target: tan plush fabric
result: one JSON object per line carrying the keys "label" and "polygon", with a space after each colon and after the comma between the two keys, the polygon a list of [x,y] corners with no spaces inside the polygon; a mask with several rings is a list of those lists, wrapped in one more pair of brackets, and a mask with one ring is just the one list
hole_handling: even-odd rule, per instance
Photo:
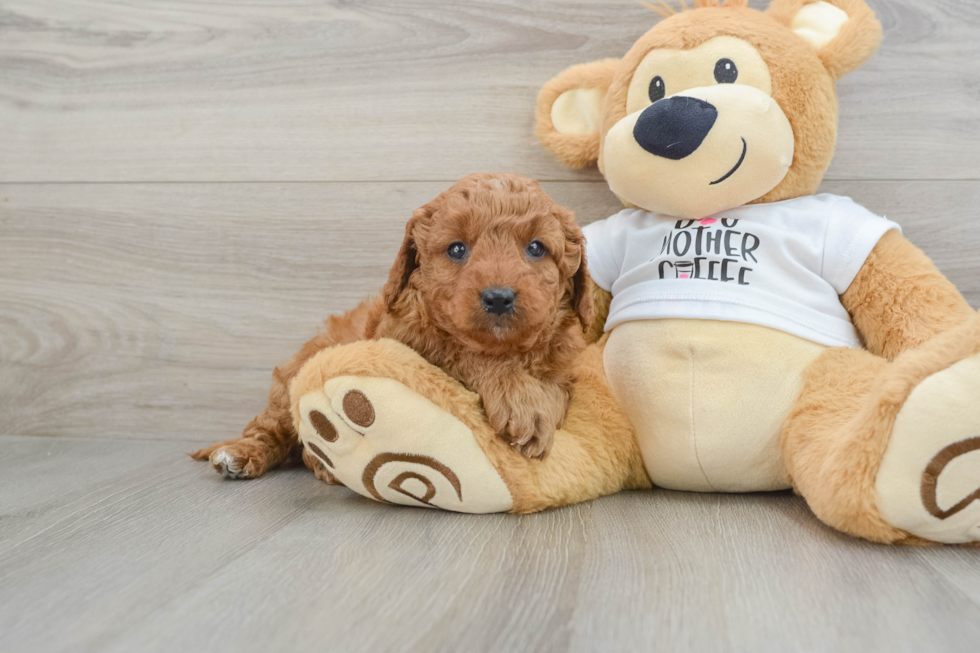
{"label": "tan plush fabric", "polygon": [[801,389],[805,370],[826,348],[786,333],[757,325],[706,320],[669,319],[629,322],[613,329],[605,349],[605,364],[615,396],[634,425],[648,474],[655,485],[676,490],[737,492],[774,490],[789,488],[778,442],[780,430]]}
{"label": "tan plush fabric", "polygon": [[882,40],[882,28],[874,13],[863,0],[773,0],[766,13],[784,25],[793,28],[800,10],[810,5],[827,4],[842,10],[848,15],[848,20],[840,28],[835,37],[817,50],[818,55],[825,68],[836,80],[863,65],[874,53]]}
{"label": "tan plush fabric", "polygon": [[[874,541],[894,543],[923,543],[907,532],[889,523],[879,510],[879,491],[876,481],[881,462],[891,441],[893,427],[909,395],[923,381],[980,352],[980,317],[975,316],[969,321],[937,336],[921,347],[903,353],[890,363],[863,350],[832,349],[827,351],[807,370],[803,391],[783,431],[783,453],[793,485],[805,498],[818,517],[839,530]],[[969,404],[945,406],[945,411],[970,411]],[[921,472],[912,472],[915,481],[921,481],[927,461],[923,461]]]}
{"label": "tan plush fabric", "polygon": [[[535,134],[544,147],[564,165],[571,168],[582,168],[595,163],[599,155],[599,130],[585,134],[577,133],[563,134],[557,129],[552,121],[553,105],[566,92],[578,89],[587,90],[595,90],[604,96],[618,65],[618,60],[607,59],[590,63],[573,66],[563,72],[543,87],[539,93],[537,102]],[[600,124],[600,115],[584,115],[576,120],[567,116],[567,120],[582,124]],[[590,108],[590,104],[574,105],[581,108]],[[573,107],[566,107],[566,113]]]}
{"label": "tan plush fabric", "polygon": [[886,446],[895,410],[894,405],[876,406],[872,384],[887,362],[861,350],[830,349],[807,369],[802,393],[782,431],[783,454],[789,476],[795,490],[805,497],[810,507],[821,520],[833,527],[853,535],[880,542],[894,542],[902,539],[903,533],[885,522],[878,514],[873,486],[878,464]]}
{"label": "tan plush fabric", "polygon": [[936,335],[971,319],[975,313],[954,285],[939,272],[929,258],[897,231],[889,231],[879,242],[841,299],[844,306],[850,314],[869,351],[891,360],[903,351],[920,346]]}

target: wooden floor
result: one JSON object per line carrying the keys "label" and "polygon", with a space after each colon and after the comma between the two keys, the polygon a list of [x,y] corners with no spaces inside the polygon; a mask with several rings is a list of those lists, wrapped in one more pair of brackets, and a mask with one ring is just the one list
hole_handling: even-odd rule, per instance
{"label": "wooden floor", "polygon": [[[625,494],[537,516],[465,516],[383,506],[318,482],[303,469],[284,470],[254,482],[227,482],[181,454],[201,444],[233,436],[263,404],[270,371],[313,333],[323,316],[350,307],[384,280],[410,212],[469,171],[502,169],[536,177],[585,224],[619,209],[597,172],[562,170],[531,137],[534,96],[542,84],[567,65],[621,54],[656,16],[630,0],[275,0],[0,0],[0,434],[0,597],[0,651],[550,651],[977,651],[980,640],[980,552],[953,549],[897,550],[848,539],[819,525],[800,500],[787,494],[728,496],[654,492]],[[865,68],[841,81],[841,143],[823,190],[847,195],[898,222],[980,308],[980,3],[966,0],[871,0],[886,30],[886,44]]]}
{"label": "wooden floor", "polygon": [[303,469],[284,470],[254,482],[226,482],[180,455],[189,442],[27,437],[0,437],[0,650],[7,651],[547,651],[976,651],[980,635],[980,564],[976,551],[897,549],[868,544],[833,532],[813,519],[802,501],[787,493],[740,496],[658,492],[624,494],[544,514],[471,516],[381,505],[346,490],[321,484]]}

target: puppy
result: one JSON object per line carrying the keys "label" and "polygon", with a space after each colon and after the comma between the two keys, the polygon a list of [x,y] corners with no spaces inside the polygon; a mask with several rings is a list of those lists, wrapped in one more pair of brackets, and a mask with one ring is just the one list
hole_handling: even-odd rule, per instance
{"label": "puppy", "polygon": [[406,227],[406,235],[378,305],[367,320],[367,337],[398,339],[480,395],[491,426],[528,458],[543,458],[550,450],[555,429],[563,423],[571,395],[573,361],[585,346],[583,332],[591,326],[594,312],[584,251],[584,238],[571,212],[556,204],[535,182],[519,176],[487,173],[468,176],[415,213]]}
{"label": "puppy", "polygon": [[[593,322],[594,308],[585,258],[584,238],[571,212],[556,204],[535,182],[517,175],[480,173],[466,177],[413,214],[406,228],[405,238],[381,295],[338,317],[329,317],[326,332],[318,334],[285,364],[274,370],[267,408],[247,426],[241,438],[224,441],[190,454],[193,459],[206,460],[223,475],[233,478],[256,478],[284,460],[298,443],[290,412],[288,384],[307,360],[324,348],[370,338],[391,338],[403,342],[481,396],[491,426],[526,457],[543,458],[550,450],[555,429],[562,424],[571,396],[573,360],[585,346],[583,334]],[[323,481],[336,483],[330,472],[304,451],[303,459]]]}

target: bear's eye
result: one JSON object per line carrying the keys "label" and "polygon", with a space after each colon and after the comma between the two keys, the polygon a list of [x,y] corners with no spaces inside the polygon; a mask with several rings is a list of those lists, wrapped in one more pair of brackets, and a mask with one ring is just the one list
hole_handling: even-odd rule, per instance
{"label": "bear's eye", "polygon": [[460,261],[466,257],[467,251],[465,244],[459,241],[456,241],[449,245],[447,249],[447,255],[452,259],[456,261]]}
{"label": "bear's eye", "polygon": [[526,251],[529,257],[536,259],[543,257],[547,252],[545,245],[538,240],[534,240],[527,246]]}
{"label": "bear's eye", "polygon": [[651,80],[649,88],[649,97],[652,103],[665,98],[666,92],[664,80],[660,76],[656,76]]}
{"label": "bear's eye", "polygon": [[734,62],[728,58],[723,58],[716,63],[714,74],[716,81],[721,84],[730,84],[735,82],[738,77],[738,70]]}

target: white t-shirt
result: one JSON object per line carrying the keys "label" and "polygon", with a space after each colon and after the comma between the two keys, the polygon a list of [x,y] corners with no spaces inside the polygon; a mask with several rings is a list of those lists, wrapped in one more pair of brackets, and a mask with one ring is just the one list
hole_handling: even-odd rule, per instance
{"label": "white t-shirt", "polygon": [[707,319],[751,323],[778,329],[827,346],[861,346],[857,333],[838,296],[846,290],[879,240],[889,229],[901,229],[897,224],[874,214],[846,197],[823,194],[774,203],[743,206],[700,220],[683,220],[639,210],[626,210],[585,227],[588,266],[595,283],[613,295],[606,331],[626,321],[671,318]]}

